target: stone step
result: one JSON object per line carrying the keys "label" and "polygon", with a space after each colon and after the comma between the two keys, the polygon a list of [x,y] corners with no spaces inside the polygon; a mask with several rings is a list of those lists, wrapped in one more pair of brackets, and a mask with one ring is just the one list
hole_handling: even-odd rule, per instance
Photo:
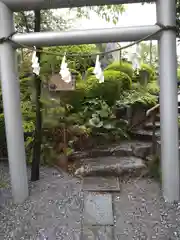
{"label": "stone step", "polygon": [[[132,139],[135,139],[141,141],[150,141],[152,142],[153,131],[151,130],[137,129],[139,130],[133,130],[131,133],[131,134]],[[160,129],[156,130],[156,137],[159,138],[160,136]]]}
{"label": "stone step", "polygon": [[142,171],[146,169],[146,166],[143,160],[140,158],[135,157],[131,156],[132,157],[106,157],[98,158],[84,159],[84,164],[83,162],[82,167],[76,170],[75,175],[78,176],[84,177],[89,176],[122,176],[127,175],[134,176],[138,176],[140,175]]}
{"label": "stone step", "polygon": [[144,154],[145,154],[151,150],[152,143],[150,142],[145,142],[139,141],[133,140],[135,141],[125,141],[119,144],[116,144],[109,147],[103,146],[105,147],[94,149],[89,150],[91,151],[81,152],[75,152],[72,156],[73,159],[82,159],[93,158],[111,156],[116,156],[120,157],[129,156],[134,156],[143,158],[145,157]]}
{"label": "stone step", "polygon": [[156,121],[160,121],[160,113],[156,115]]}
{"label": "stone step", "polygon": [[[153,128],[154,127],[152,122],[149,122],[145,124],[143,128],[146,130],[152,130]],[[155,123],[156,129],[159,129],[160,127],[160,122],[158,121],[156,122]]]}

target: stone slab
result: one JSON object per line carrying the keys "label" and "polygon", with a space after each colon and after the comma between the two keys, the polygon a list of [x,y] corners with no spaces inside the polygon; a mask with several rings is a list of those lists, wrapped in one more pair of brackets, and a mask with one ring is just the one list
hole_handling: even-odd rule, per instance
{"label": "stone slab", "polygon": [[141,158],[137,158],[137,157],[132,156],[130,157],[111,157],[97,158],[96,160],[87,162],[89,165],[89,171],[93,170],[93,169],[98,171],[98,169],[102,171],[103,171],[104,168],[104,172],[109,170],[110,172],[111,170],[111,168],[116,169],[120,168],[121,170],[132,169],[140,169],[145,167],[143,160]]}
{"label": "stone slab", "polygon": [[83,190],[88,191],[104,191],[108,192],[113,191],[120,191],[120,188],[119,179],[115,177],[105,177],[107,178],[101,177],[85,177],[83,181]]}
{"label": "stone slab", "polygon": [[98,225],[103,226],[109,225],[113,225],[114,221],[113,217],[112,202],[112,195],[110,194],[106,194],[90,193],[86,193],[84,197],[84,224],[86,225],[90,225],[94,226]]}
{"label": "stone slab", "polygon": [[142,170],[146,169],[146,166],[141,158],[139,158],[131,156],[132,157],[106,157],[102,158],[90,159],[87,160],[87,164],[78,169],[77,170],[75,174],[78,175],[78,174],[84,177],[88,177],[92,176],[96,177],[98,176],[105,177],[109,176],[114,177],[121,176],[127,173],[128,174],[138,175],[141,174]]}
{"label": "stone slab", "polygon": [[[145,130],[142,129],[134,131],[135,134],[141,136],[152,136],[153,134],[152,130]],[[156,130],[155,134],[156,134],[157,137],[160,136],[160,130],[158,130],[160,129]]]}
{"label": "stone slab", "polygon": [[[145,128],[148,129],[154,128],[153,127],[153,123],[151,122],[149,122],[145,124]],[[155,122],[155,127],[158,128],[160,128],[160,122],[155,121],[157,122]]]}
{"label": "stone slab", "polygon": [[112,240],[113,238],[113,234],[112,227],[106,226],[107,227],[101,226],[91,226],[87,227],[84,227],[82,231],[82,239],[85,240]]}

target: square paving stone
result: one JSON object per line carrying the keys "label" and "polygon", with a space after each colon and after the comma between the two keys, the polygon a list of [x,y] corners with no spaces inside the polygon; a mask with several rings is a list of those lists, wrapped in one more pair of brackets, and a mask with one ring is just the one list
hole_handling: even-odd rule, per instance
{"label": "square paving stone", "polygon": [[83,189],[86,191],[108,191],[106,192],[113,191],[120,191],[120,188],[119,179],[115,177],[106,177],[108,178],[100,177],[85,177],[83,181]]}
{"label": "square paving stone", "polygon": [[113,225],[114,221],[113,220],[112,199],[112,198],[111,194],[101,194],[93,193],[89,193],[85,195],[84,202],[84,224],[89,225],[95,226],[96,225]]}
{"label": "square paving stone", "polygon": [[90,227],[84,227],[82,231],[82,239],[85,240],[111,240],[113,239],[112,228],[113,227],[105,226],[107,227],[101,226],[90,226],[92,227],[88,226]]}

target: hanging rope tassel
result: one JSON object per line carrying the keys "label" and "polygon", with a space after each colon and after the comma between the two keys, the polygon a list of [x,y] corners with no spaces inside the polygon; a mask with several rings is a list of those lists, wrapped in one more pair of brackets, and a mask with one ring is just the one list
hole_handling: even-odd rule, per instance
{"label": "hanging rope tassel", "polygon": [[140,46],[138,44],[134,47],[133,47],[132,51],[129,58],[131,59],[129,60],[133,63],[132,64],[133,69],[139,71],[139,70],[141,66],[141,61],[140,50]]}
{"label": "hanging rope tassel", "polygon": [[36,54],[36,47],[34,47],[35,50],[33,51],[32,60],[32,65],[33,73],[35,73],[38,77],[40,73],[40,68],[38,56],[37,58]]}
{"label": "hanging rope tassel", "polygon": [[102,70],[100,61],[99,60],[99,54],[98,56],[97,54],[95,67],[93,72],[98,80],[99,80],[99,83],[103,83],[104,81],[104,75]]}
{"label": "hanging rope tassel", "polygon": [[64,54],[64,57],[63,57],[61,65],[59,74],[61,75],[63,81],[67,83],[70,83],[72,81],[72,77],[68,67],[67,66],[68,64],[66,62],[66,57]]}

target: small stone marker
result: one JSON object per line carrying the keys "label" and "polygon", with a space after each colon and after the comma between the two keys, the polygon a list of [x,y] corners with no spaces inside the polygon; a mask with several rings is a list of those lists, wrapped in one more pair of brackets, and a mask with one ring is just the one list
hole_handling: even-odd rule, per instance
{"label": "small stone marker", "polygon": [[93,193],[89,193],[85,195],[84,202],[84,224],[86,225],[90,225],[94,226],[99,225],[105,226],[106,225],[113,225],[114,223],[113,219],[112,200],[112,195],[110,194],[103,194]]}

